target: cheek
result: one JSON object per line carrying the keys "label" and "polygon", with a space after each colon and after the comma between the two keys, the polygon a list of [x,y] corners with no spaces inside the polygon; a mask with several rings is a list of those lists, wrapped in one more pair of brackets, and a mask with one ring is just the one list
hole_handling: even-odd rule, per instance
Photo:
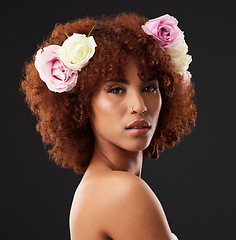
{"label": "cheek", "polygon": [[97,130],[102,128],[103,129],[112,128],[112,126],[116,125],[116,122],[121,120],[122,114],[121,115],[122,109],[122,107],[115,102],[110,99],[109,98],[109,97],[101,95],[93,99],[92,104],[93,113],[91,119],[92,122],[94,126]]}
{"label": "cheek", "polygon": [[159,116],[160,110],[161,110],[162,102],[161,94],[159,93],[151,102],[150,100],[149,106],[150,114],[153,116]]}
{"label": "cheek", "polygon": [[149,111],[149,114],[152,120],[152,125],[155,126],[154,129],[156,128],[158,121],[159,116],[162,105],[162,99],[160,93],[158,96],[151,101],[150,102],[148,107]]}

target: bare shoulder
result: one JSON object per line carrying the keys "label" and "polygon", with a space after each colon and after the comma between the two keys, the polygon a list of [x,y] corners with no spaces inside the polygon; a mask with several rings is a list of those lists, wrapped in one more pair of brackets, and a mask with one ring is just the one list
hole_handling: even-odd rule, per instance
{"label": "bare shoulder", "polygon": [[[79,222],[83,222],[82,218],[86,217],[87,221],[88,222],[92,221],[98,227],[101,223],[100,229],[104,225],[103,220],[105,220],[104,216],[119,203],[121,199],[122,199],[129,194],[130,190],[134,189],[134,185],[138,185],[143,181],[139,178],[129,173],[125,172],[112,172],[106,172],[106,174],[101,174],[95,177],[87,178],[81,181],[75,192],[72,203],[70,214],[70,228],[78,228]],[[97,220],[93,217],[96,215],[100,219],[98,223],[94,222]]]}
{"label": "bare shoulder", "polygon": [[110,178],[110,182],[108,185],[107,197],[104,201],[104,205],[100,208],[103,221],[104,231],[114,239],[124,239],[122,240],[131,239],[143,239],[147,240],[155,239],[166,240],[171,239],[171,233],[162,207],[158,199],[151,189],[146,183],[145,181],[138,177],[126,172],[115,172]]}
{"label": "bare shoulder", "polygon": [[75,194],[72,206],[70,221],[70,227],[73,236],[85,234],[81,238],[85,239],[85,235],[91,237],[88,239],[100,239],[91,233],[110,236],[112,239],[123,240],[143,239],[148,240],[171,240],[171,233],[162,207],[157,197],[146,183],[140,178],[127,172],[113,171],[84,182]]}
{"label": "bare shoulder", "polygon": [[[109,181],[105,181],[104,184],[107,185],[114,194],[123,197],[121,198],[127,197],[131,198],[135,198],[135,196],[139,194],[143,194],[145,192],[149,195],[155,195],[150,188],[146,182],[142,179],[130,173],[126,172],[118,171],[114,171],[109,177]],[[117,196],[116,197],[117,200]]]}
{"label": "bare shoulder", "polygon": [[140,199],[149,201],[153,201],[153,203],[158,204],[160,204],[159,203],[158,199],[154,193],[145,181],[139,177],[127,172],[115,171],[117,172],[115,172],[109,176],[109,181],[105,181],[105,185],[109,188],[110,197],[114,200],[113,204],[119,203],[118,199],[121,200],[126,201],[127,205],[129,203],[138,202]]}

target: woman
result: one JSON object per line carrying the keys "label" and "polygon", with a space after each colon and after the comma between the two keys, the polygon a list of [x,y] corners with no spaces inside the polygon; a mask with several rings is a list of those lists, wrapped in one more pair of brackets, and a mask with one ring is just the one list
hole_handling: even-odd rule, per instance
{"label": "woman", "polygon": [[75,193],[70,214],[70,231],[72,240],[101,239],[126,239],[165,240],[176,239],[175,235],[171,233],[164,212],[158,199],[149,187],[141,178],[141,172],[143,160],[149,158],[157,159],[166,146],[171,147],[180,141],[181,136],[189,134],[195,124],[196,112],[193,100],[194,93],[193,84],[190,80],[191,74],[187,70],[192,57],[187,54],[188,48],[184,40],[183,32],[178,28],[176,19],[167,14],[149,21],[145,18],[133,13],[123,13],[113,17],[104,17],[100,19],[86,18],[63,24],[57,24],[50,37],[43,42],[33,59],[26,64],[25,76],[21,84],[21,89],[26,95],[26,100],[38,120],[37,129],[41,134],[44,145],[50,145],[50,157],[59,165],[65,168],[72,168],[79,174],[84,174],[82,179]]}

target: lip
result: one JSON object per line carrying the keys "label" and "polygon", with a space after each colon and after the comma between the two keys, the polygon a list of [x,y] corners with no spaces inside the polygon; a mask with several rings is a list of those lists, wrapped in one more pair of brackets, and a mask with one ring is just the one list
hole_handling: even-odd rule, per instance
{"label": "lip", "polygon": [[128,129],[137,128],[135,129],[143,128],[149,128],[151,127],[149,123],[145,120],[139,120],[135,121],[128,125],[129,126],[125,128]]}
{"label": "lip", "polygon": [[139,120],[135,121],[128,125],[128,127],[126,127],[126,130],[131,133],[137,136],[144,135],[148,133],[151,127],[151,126],[147,121],[143,120]]}

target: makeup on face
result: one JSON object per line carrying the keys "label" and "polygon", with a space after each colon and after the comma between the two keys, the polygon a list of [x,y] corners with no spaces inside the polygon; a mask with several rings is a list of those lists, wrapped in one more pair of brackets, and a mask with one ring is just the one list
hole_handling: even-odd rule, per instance
{"label": "makeup on face", "polygon": [[135,121],[128,125],[129,126],[125,129],[132,134],[137,135],[135,136],[139,136],[144,135],[148,133],[151,127],[150,123],[148,121],[144,120],[139,120]]}
{"label": "makeup on face", "polygon": [[[125,92],[125,85],[128,86],[130,85],[129,81],[125,79],[108,79],[110,80],[106,80],[105,85],[107,88],[107,90],[109,93],[120,94]],[[143,86],[142,92],[156,92],[159,87],[159,83],[157,79],[152,77],[149,78],[141,82]]]}
{"label": "makeup on face", "polygon": [[[129,91],[129,88],[132,83],[125,79],[110,79],[105,82],[106,87],[104,90],[111,94],[118,95],[123,95],[128,94],[127,91]],[[151,126],[149,122],[143,119],[139,119],[134,121],[125,128],[128,132],[136,136],[141,136],[147,134],[151,128]],[[146,80],[142,81],[140,81],[140,94],[144,93],[143,92],[151,94],[157,92],[159,85],[158,80],[155,78],[151,77]],[[147,111],[147,109],[144,110]]]}
{"label": "makeup on face", "polygon": [[137,65],[131,59],[127,61],[127,67],[124,76],[106,80],[92,100],[93,117],[91,119],[91,124],[96,139],[100,141],[105,141],[121,148],[132,151],[137,151],[144,150],[149,144],[155,131],[157,124],[162,102],[159,87],[159,83],[157,78],[151,77],[141,80],[138,73]]}

